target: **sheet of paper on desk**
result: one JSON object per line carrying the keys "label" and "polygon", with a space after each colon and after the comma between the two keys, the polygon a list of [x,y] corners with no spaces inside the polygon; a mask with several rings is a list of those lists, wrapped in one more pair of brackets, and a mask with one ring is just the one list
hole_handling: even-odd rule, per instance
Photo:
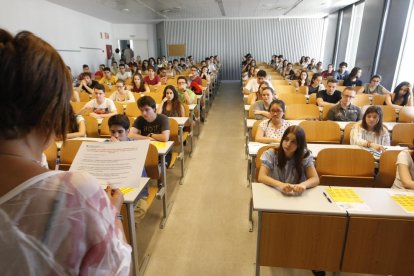
{"label": "sheet of paper on desk", "polygon": [[414,213],[414,193],[405,191],[397,190],[389,190],[388,192],[393,200],[402,208],[408,213]]}
{"label": "sheet of paper on desk", "polygon": [[110,185],[117,188],[126,187],[135,187],[140,179],[144,165],[149,145],[149,140],[141,140],[137,141],[106,143],[83,142],[71,166],[70,171],[84,171],[89,173],[97,178],[103,186]]}
{"label": "sheet of paper on desk", "polygon": [[166,148],[166,144],[165,142],[153,141],[150,143],[153,144],[157,149]]}
{"label": "sheet of paper on desk", "polygon": [[371,211],[371,209],[355,191],[354,189],[350,188],[326,188],[326,191],[330,197],[341,209],[349,211]]}

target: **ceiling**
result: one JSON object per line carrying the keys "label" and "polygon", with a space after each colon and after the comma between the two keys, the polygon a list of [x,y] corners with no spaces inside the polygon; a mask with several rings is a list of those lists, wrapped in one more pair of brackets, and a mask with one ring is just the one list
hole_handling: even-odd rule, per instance
{"label": "ceiling", "polygon": [[135,24],[140,23],[154,23],[167,20],[213,19],[234,18],[261,18],[265,17],[278,18],[286,18],[323,17],[342,8],[359,1],[357,0],[46,0],[59,5],[113,23]]}

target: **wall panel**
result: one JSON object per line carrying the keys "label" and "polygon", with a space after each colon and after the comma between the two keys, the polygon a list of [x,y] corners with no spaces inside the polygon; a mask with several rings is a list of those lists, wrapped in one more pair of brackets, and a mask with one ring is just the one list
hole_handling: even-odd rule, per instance
{"label": "wall panel", "polygon": [[211,20],[165,21],[165,44],[186,44],[187,48],[187,54],[193,56],[195,60],[199,61],[207,56],[218,54],[223,64],[223,79],[234,80],[239,80],[241,71],[240,66],[242,56],[249,52],[255,57],[257,61],[269,61],[272,54],[282,54],[290,60],[296,62],[303,55],[314,57],[318,60],[322,59],[320,46],[322,42],[323,34],[324,18],[310,18],[306,19],[245,19]]}

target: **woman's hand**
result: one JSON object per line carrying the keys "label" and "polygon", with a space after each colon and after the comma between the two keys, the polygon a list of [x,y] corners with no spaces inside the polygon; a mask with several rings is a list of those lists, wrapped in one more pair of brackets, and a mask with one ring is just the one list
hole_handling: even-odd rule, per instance
{"label": "woman's hand", "polygon": [[385,149],[382,145],[374,143],[372,143],[371,142],[370,147],[376,150],[377,151],[384,152],[385,150]]}
{"label": "woman's hand", "polygon": [[283,194],[290,195],[291,195],[291,194],[293,190],[292,185],[284,183],[283,184],[280,190]]}
{"label": "woman's hand", "polygon": [[292,185],[292,189],[293,191],[296,195],[300,195],[306,190],[306,186],[303,184],[298,184],[296,185]]}
{"label": "woman's hand", "polygon": [[118,189],[113,189],[109,186],[107,186],[107,188],[105,190],[106,194],[107,194],[110,201],[114,206],[116,209],[118,213],[120,213],[122,205],[124,201],[123,195],[121,191]]}

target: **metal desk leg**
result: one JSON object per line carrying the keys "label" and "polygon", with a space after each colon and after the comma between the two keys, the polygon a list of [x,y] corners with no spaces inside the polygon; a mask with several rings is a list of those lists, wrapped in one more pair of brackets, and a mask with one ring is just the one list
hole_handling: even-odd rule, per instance
{"label": "metal desk leg", "polygon": [[160,194],[162,200],[163,208],[163,217],[160,224],[160,228],[163,229],[165,226],[169,214],[170,208],[169,209],[171,203],[168,203],[167,198],[167,185],[166,170],[165,159],[165,155],[162,155],[161,169],[162,181],[162,187],[158,193]]}
{"label": "metal desk leg", "polygon": [[128,217],[128,227],[129,235],[132,246],[132,275],[141,275],[140,273],[138,261],[138,257],[137,238],[136,234],[135,225],[134,208],[133,203],[125,203]]}
{"label": "metal desk leg", "polygon": [[255,275],[258,276],[260,275],[260,268],[259,259],[260,253],[261,247],[260,249],[261,233],[261,217],[262,215],[260,211],[258,213],[258,234],[256,252],[256,266]]}
{"label": "metal desk leg", "polygon": [[185,156],[184,149],[183,132],[183,127],[185,126],[181,126],[180,128],[179,126],[179,132],[180,148],[180,152],[181,170],[181,178],[179,183],[182,185],[183,184],[184,172],[184,165],[185,159],[184,161]]}

